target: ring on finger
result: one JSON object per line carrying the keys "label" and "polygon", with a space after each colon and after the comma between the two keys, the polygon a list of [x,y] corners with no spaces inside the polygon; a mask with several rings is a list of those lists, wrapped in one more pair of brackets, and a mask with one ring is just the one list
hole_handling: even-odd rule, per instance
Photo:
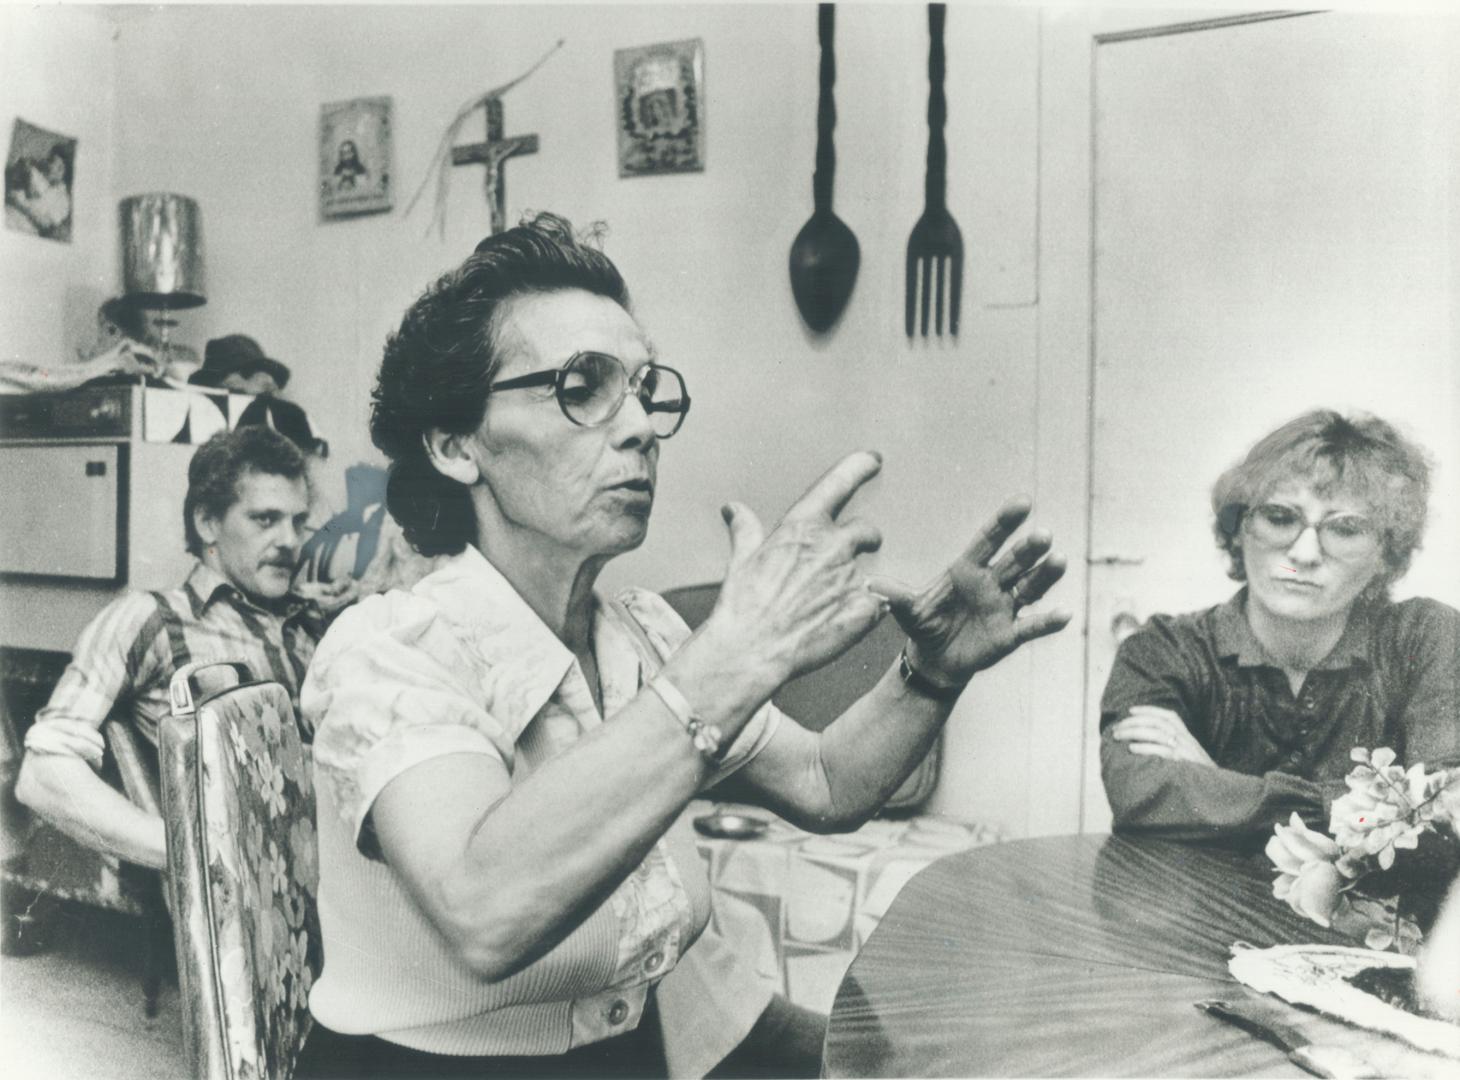
{"label": "ring on finger", "polygon": [[1026,603],[1020,592],[1019,584],[1017,582],[1009,588],[1008,593],[1014,610],[1018,610]]}

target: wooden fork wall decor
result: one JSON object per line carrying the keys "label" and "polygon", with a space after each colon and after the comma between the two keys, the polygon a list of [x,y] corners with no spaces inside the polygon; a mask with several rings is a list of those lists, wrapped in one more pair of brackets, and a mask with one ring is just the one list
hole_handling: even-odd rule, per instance
{"label": "wooden fork wall decor", "polygon": [[945,59],[943,38],[946,4],[928,4],[930,47],[928,66],[930,90],[927,114],[929,130],[925,184],[925,210],[913,228],[908,243],[906,260],[905,333],[912,338],[917,309],[922,337],[928,336],[931,305],[934,315],[934,334],[942,336],[945,302],[947,307],[949,334],[958,335],[963,263],[963,244],[960,230],[946,207],[946,179],[947,151],[944,132],[948,110],[944,91]]}

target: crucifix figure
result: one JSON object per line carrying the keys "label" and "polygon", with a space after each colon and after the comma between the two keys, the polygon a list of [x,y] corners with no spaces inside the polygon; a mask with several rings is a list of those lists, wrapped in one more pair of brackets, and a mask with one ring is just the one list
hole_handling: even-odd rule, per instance
{"label": "crucifix figure", "polygon": [[510,137],[504,137],[503,105],[499,97],[490,97],[484,103],[486,118],[486,138],[484,142],[451,148],[452,165],[485,164],[485,194],[490,209],[492,234],[502,233],[506,227],[504,164],[508,158],[519,155],[536,153],[538,149],[538,138],[536,134]]}

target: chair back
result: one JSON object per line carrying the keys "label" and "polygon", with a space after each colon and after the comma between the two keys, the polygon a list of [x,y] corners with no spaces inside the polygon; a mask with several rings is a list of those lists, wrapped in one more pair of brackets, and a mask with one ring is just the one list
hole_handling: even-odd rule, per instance
{"label": "chair back", "polygon": [[386,515],[385,500],[387,471],[361,462],[350,466],[345,472],[348,506],[327,521],[307,539],[302,547],[296,572],[307,581],[329,583],[349,578],[360,579],[376,556]]}
{"label": "chair back", "polygon": [[162,810],[166,825],[169,868],[167,887],[173,915],[187,1055],[193,1076],[210,1080],[289,1080],[311,1024],[306,1000],[322,959],[316,907],[317,849],[311,759],[300,735],[286,689],[274,682],[253,682],[242,665],[221,665],[237,672],[237,685],[209,693],[199,690],[198,672],[217,665],[196,664],[177,671],[171,684],[173,716],[164,723],[161,735]]}
{"label": "chair back", "polygon": [[[845,709],[873,688],[897,657],[906,637],[891,617],[882,619],[871,632],[834,660],[783,685],[773,697],[777,707],[809,729],[820,731],[837,718]],[[919,766],[911,773],[883,809],[894,811],[911,811],[921,806],[931,795],[938,779],[941,751],[941,734]],[[698,627],[713,609],[720,587],[719,582],[675,588],[661,594],[691,628]]]}

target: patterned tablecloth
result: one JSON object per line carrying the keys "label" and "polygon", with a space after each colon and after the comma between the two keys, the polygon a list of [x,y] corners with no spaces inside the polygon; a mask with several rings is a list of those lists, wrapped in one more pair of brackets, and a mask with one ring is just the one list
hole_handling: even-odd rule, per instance
{"label": "patterned tablecloth", "polygon": [[[806,833],[762,810],[721,805],[720,809],[746,812],[772,822],[764,835],[752,840],[714,839],[697,834],[698,849],[707,862],[714,891],[714,918],[718,929],[753,957],[759,972],[797,1004],[829,1013],[838,984],[854,956],[904,884],[921,869],[943,855],[1000,841],[1002,837],[992,828],[926,815],[899,820],[873,820],[855,832],[828,837]],[[709,814],[716,807],[706,802],[695,814]]]}

